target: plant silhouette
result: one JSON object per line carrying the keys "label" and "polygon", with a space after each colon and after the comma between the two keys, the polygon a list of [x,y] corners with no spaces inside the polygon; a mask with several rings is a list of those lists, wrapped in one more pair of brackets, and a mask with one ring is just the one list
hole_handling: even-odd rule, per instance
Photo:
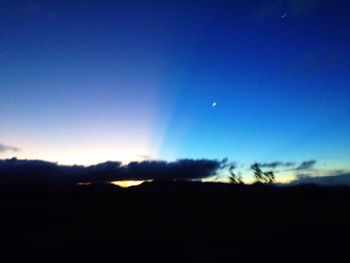
{"label": "plant silhouette", "polygon": [[244,184],[242,180],[242,178],[241,174],[239,174],[237,175],[234,171],[234,170],[236,167],[236,165],[234,164],[230,164],[228,169],[230,174],[229,178],[231,183],[234,184]]}
{"label": "plant silhouette", "polygon": [[272,183],[275,181],[275,177],[273,171],[269,171],[265,172],[262,171],[259,164],[257,163],[255,163],[251,165],[251,169],[254,171],[255,183],[259,184],[264,183]]}

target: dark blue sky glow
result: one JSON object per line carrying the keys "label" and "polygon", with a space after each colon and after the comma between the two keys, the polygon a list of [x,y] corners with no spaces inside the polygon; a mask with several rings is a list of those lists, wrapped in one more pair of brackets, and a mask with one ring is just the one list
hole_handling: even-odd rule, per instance
{"label": "dark blue sky glow", "polygon": [[[245,164],[254,161],[301,161],[315,158],[319,165],[334,168],[349,168],[350,154],[350,4],[346,1],[64,1],[12,1],[0,2],[0,143],[21,148],[15,155],[25,158],[38,158],[66,163],[94,163],[108,159],[128,161],[146,157],[171,160],[179,158],[229,158]],[[8,157],[14,153],[6,152],[1,155]],[[215,100],[217,107],[211,107]]]}

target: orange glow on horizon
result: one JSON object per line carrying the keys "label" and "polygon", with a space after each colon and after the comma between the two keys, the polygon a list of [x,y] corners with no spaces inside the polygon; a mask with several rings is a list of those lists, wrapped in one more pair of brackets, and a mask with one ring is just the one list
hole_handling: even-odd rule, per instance
{"label": "orange glow on horizon", "polygon": [[125,188],[133,186],[136,186],[141,184],[146,181],[138,180],[134,180],[136,181],[115,181],[111,182],[111,184],[119,186]]}

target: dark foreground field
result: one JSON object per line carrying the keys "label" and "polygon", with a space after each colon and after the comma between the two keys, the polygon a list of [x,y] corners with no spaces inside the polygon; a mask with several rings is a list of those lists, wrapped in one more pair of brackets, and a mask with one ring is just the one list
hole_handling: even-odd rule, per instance
{"label": "dark foreground field", "polygon": [[39,257],[47,262],[59,260],[81,262],[92,259],[98,262],[318,262],[350,262],[346,260],[350,251],[350,190],[345,188],[319,188],[310,186],[294,188],[287,188],[190,183],[163,183],[157,182],[127,189],[123,189],[110,185],[100,185],[51,188],[47,187],[34,189],[2,189],[0,194],[1,256],[8,256],[13,259]]}

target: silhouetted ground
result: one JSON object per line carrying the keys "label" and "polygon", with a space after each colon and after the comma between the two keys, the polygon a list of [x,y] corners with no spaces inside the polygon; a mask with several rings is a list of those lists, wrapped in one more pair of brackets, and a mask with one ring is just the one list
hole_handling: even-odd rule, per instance
{"label": "silhouetted ground", "polygon": [[318,262],[348,262],[350,223],[350,190],[346,188],[324,188],[309,186],[290,188],[259,186],[239,186],[208,183],[156,182],[126,189],[106,184],[86,186],[64,186],[17,189],[2,188],[0,195],[2,256],[27,259],[35,256],[50,262],[57,260],[81,262],[92,259],[99,262]]}

